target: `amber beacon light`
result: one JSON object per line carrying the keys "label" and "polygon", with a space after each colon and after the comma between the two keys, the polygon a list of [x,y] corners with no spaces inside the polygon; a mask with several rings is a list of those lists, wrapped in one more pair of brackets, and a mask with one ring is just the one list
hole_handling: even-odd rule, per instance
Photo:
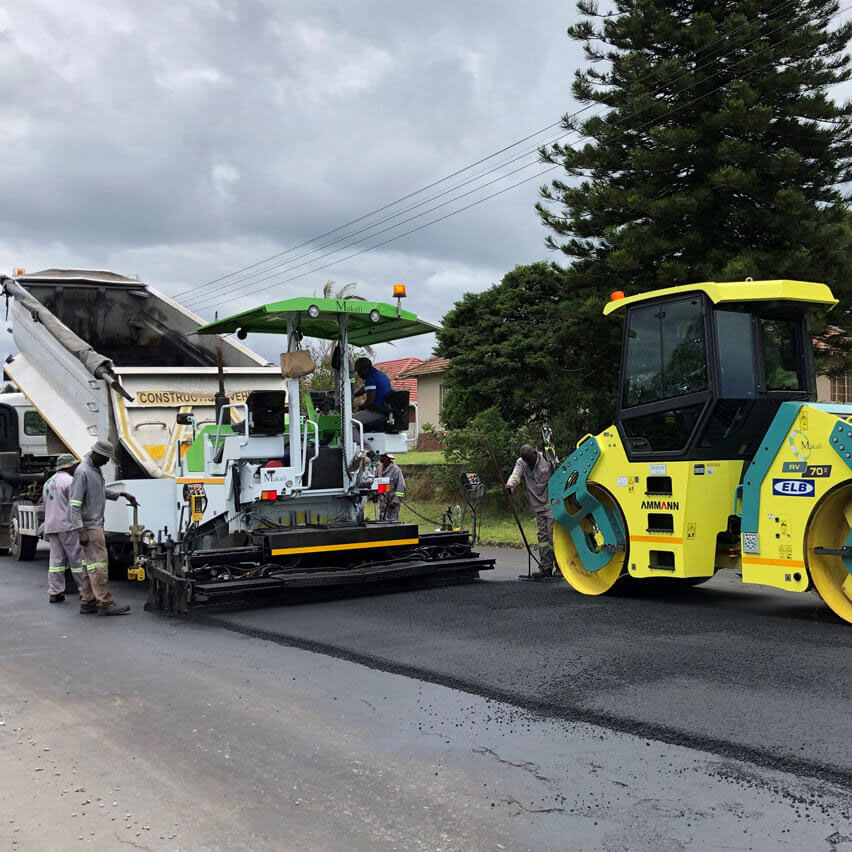
{"label": "amber beacon light", "polygon": [[406,297],[406,288],[405,284],[395,284],[393,287],[393,295],[397,300],[397,316],[401,317],[401,299]]}

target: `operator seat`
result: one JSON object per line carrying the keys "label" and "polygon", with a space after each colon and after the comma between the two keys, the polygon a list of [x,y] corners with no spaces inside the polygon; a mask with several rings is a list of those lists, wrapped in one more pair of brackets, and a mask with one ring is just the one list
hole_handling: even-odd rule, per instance
{"label": "operator seat", "polygon": [[251,391],[246,399],[249,415],[249,434],[271,436],[285,434],[285,419],[287,411],[286,394],[283,390]]}
{"label": "operator seat", "polygon": [[388,413],[386,424],[384,430],[387,433],[396,433],[406,431],[409,425],[409,390],[393,390],[387,394],[384,401],[384,405]]}

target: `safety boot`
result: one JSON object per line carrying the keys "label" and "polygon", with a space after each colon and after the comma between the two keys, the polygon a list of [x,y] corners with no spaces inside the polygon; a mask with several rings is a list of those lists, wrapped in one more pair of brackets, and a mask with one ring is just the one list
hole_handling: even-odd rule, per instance
{"label": "safety boot", "polygon": [[88,603],[81,603],[80,608],[80,614],[95,614],[98,610],[96,601],[92,601]]}
{"label": "safety boot", "polygon": [[130,605],[120,606],[116,602],[112,602],[103,606],[98,605],[97,609],[98,615],[103,616],[122,615],[129,614],[130,610]]}
{"label": "safety boot", "polygon": [[49,598],[49,603],[57,603],[65,601],[65,595],[62,593],[58,593],[56,594],[51,594]]}

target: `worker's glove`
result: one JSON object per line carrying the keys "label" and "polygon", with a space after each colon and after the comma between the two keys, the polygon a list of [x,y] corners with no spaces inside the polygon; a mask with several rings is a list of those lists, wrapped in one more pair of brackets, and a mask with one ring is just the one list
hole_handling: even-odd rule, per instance
{"label": "worker's glove", "polygon": [[138,502],[134,495],[124,492],[120,496],[124,497],[128,502],[132,506],[138,508],[140,504]]}
{"label": "worker's glove", "polygon": [[513,492],[513,486],[507,484],[503,486],[503,490],[508,494],[511,495]]}

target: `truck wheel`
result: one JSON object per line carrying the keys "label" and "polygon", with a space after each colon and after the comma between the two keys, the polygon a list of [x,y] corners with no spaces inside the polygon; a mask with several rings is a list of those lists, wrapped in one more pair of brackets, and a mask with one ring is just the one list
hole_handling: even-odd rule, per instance
{"label": "truck wheel", "polygon": [[31,561],[35,556],[38,538],[35,536],[20,534],[19,530],[19,514],[18,505],[16,502],[12,507],[9,525],[9,553],[17,561]]}

